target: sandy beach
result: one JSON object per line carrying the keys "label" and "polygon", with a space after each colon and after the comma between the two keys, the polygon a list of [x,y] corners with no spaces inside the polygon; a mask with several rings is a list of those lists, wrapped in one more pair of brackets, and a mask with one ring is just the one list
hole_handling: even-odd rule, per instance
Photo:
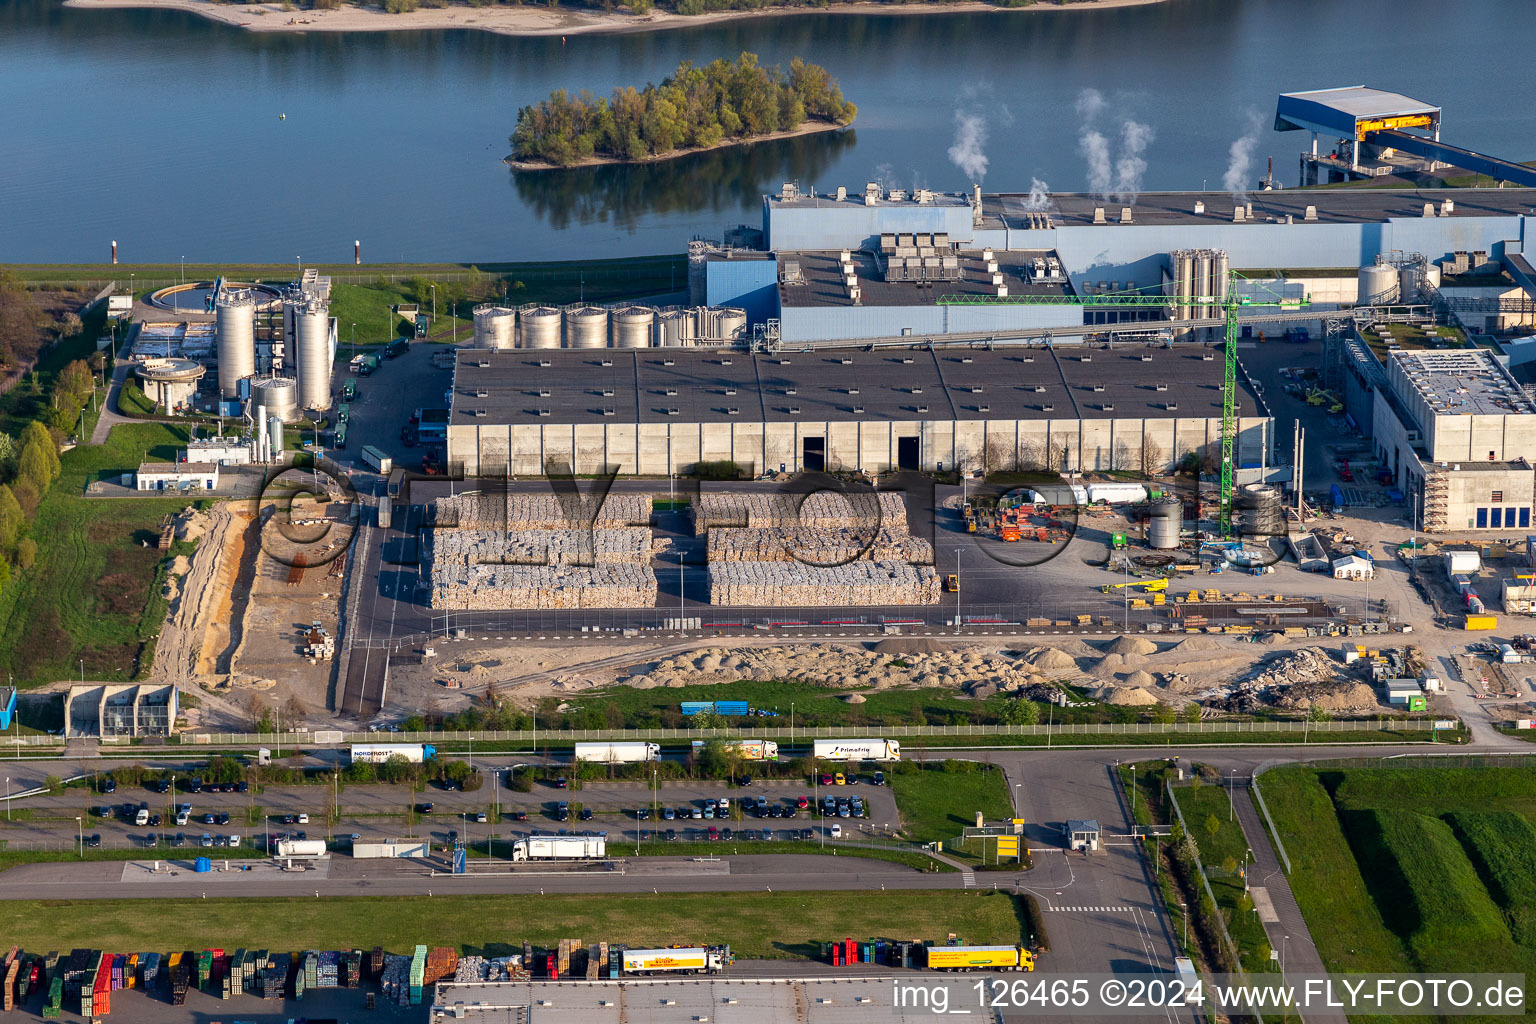
{"label": "sandy beach", "polygon": [[350,32],[467,29],[516,36],[538,36],[627,33],[689,27],[739,19],[808,14],[874,15],[910,15],[944,13],[993,13],[1001,17],[1039,13],[1054,13],[1141,6],[1164,0],[1082,0],[1064,5],[1044,3],[1018,8],[1002,8],[972,0],[953,3],[836,3],[824,8],[789,7],[760,10],[714,12],[693,17],[659,11],[639,16],[620,11],[574,10],[529,6],[482,8],[458,5],[391,15],[378,6],[349,4],[337,10],[283,9],[280,3],[246,4],[216,3],[209,0],[66,0],[65,6],[80,9],[146,9],[186,11],[219,23],[255,32]]}

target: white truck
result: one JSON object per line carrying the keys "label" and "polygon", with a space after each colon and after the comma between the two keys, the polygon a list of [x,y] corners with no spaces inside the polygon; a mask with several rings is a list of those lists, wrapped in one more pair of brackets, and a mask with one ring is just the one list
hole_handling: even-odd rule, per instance
{"label": "white truck", "polygon": [[622,951],[622,971],[625,975],[636,974],[676,973],[696,974],[720,972],[732,962],[729,947],[688,947],[684,948],[645,949],[626,949]]}
{"label": "white truck", "polygon": [[574,836],[534,835],[524,839],[516,840],[513,844],[513,861],[546,860],[573,860],[602,858],[606,856],[606,838],[601,836]]}
{"label": "white truck", "polygon": [[327,852],[326,842],[322,840],[280,840],[275,847],[275,856],[279,858],[316,858],[325,856]]}
{"label": "white truck", "polygon": [[884,739],[865,739],[815,740],[813,744],[813,757],[822,760],[861,761],[900,761],[900,746],[898,742]]}
{"label": "white truck", "polygon": [[351,745],[350,750],[350,758],[353,763],[365,762],[379,764],[387,762],[391,756],[399,755],[414,763],[421,763],[434,759],[436,752],[435,746],[421,744],[369,744],[365,745]]}
{"label": "white truck", "polygon": [[653,743],[639,742],[601,741],[599,742],[579,742],[574,745],[574,758],[575,762],[620,763],[640,763],[660,760],[660,745]]}
{"label": "white truck", "polygon": [[[742,739],[723,741],[726,748],[734,749],[741,760],[754,761],[778,761],[778,746],[776,742],[769,740]],[[703,740],[695,740],[691,742],[695,753],[706,744]]]}

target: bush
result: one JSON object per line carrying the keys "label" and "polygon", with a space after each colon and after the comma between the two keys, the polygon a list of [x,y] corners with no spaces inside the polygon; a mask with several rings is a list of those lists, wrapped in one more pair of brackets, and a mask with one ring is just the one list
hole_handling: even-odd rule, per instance
{"label": "bush", "polygon": [[700,462],[695,465],[694,475],[701,480],[717,480],[728,481],[741,479],[742,475],[740,466],[732,460],[720,460],[716,461]]}
{"label": "bush", "polygon": [[342,773],[343,780],[347,782],[366,783],[372,783],[378,781],[378,773],[374,764],[366,761],[353,761]]}
{"label": "bush", "polygon": [[24,570],[30,569],[35,563],[37,551],[37,543],[30,538],[23,538],[16,544],[16,551],[17,565]]}

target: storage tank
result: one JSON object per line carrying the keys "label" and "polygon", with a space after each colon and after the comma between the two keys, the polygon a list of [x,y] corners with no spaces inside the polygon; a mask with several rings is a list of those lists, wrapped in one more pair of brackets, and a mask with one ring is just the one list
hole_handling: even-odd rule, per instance
{"label": "storage tank", "polygon": [[518,319],[521,328],[520,337],[521,347],[527,349],[544,349],[559,348],[561,344],[562,311],[554,307],[532,305],[521,308]]}
{"label": "storage tank", "polygon": [[1399,282],[1397,270],[1390,266],[1378,265],[1362,266],[1358,273],[1358,295],[1357,304],[1362,305],[1389,304],[1397,301]]}
{"label": "storage tank", "polygon": [[652,307],[636,306],[615,308],[611,315],[613,348],[645,348],[651,345],[655,326],[656,312]]}
{"label": "storage tank", "polygon": [[746,332],[747,318],[744,308],[724,307],[714,311],[714,337],[729,344],[733,344],[743,341]]}
{"label": "storage tank", "polygon": [[[1212,295],[1211,282],[1212,261],[1211,254],[1208,250],[1199,250],[1195,255],[1194,297],[1199,298],[1206,298]],[[1202,305],[1195,307],[1197,318],[1208,318],[1212,315],[1209,306]]]}
{"label": "storage tank", "polygon": [[285,424],[297,421],[299,417],[298,394],[297,382],[293,378],[279,377],[263,377],[252,381],[251,396],[253,415],[261,414],[278,419]]}
{"label": "storage tank", "polygon": [[1162,499],[1151,505],[1148,534],[1148,545],[1155,550],[1170,550],[1178,548],[1182,526],[1183,503],[1178,499]]}
{"label": "storage tank", "polygon": [[607,348],[608,344],[608,310],[599,307],[575,305],[566,307],[564,314],[565,332],[565,348],[586,349]]}
{"label": "storage tank", "polygon": [[1419,301],[1421,289],[1419,268],[1413,266],[1405,266],[1398,269],[1398,288],[1399,302],[1411,303]]}
{"label": "storage tank", "polygon": [[1442,278],[1442,269],[1438,264],[1430,263],[1424,267],[1423,274],[1423,279],[1427,287],[1438,289],[1440,286]]}
{"label": "storage tank", "polygon": [[1248,536],[1271,536],[1282,535],[1286,532],[1282,510],[1282,495],[1278,487],[1260,482],[1243,485],[1239,490],[1235,504],[1240,535]]}
{"label": "storage tank", "polygon": [[656,316],[656,343],[658,347],[677,347],[693,345],[694,339],[694,316],[691,310],[675,308],[662,309]]}
{"label": "storage tank", "polygon": [[262,421],[268,424],[266,435],[269,446],[268,458],[275,460],[280,458],[284,449],[284,424],[280,417],[273,415]]}
{"label": "storage tank", "polygon": [[255,373],[254,315],[256,310],[256,301],[249,293],[224,291],[220,296],[216,306],[216,340],[218,387],[221,398],[235,398],[238,394],[238,380]]}
{"label": "storage tank", "polygon": [[306,410],[325,410],[331,407],[331,376],[334,354],[330,344],[328,303],[318,299],[309,299],[296,312],[296,350],[295,365],[297,370],[298,396],[300,407]]}
{"label": "storage tank", "polygon": [[516,348],[516,309],[491,303],[487,303],[474,307],[473,313],[474,344],[476,348],[502,350]]}

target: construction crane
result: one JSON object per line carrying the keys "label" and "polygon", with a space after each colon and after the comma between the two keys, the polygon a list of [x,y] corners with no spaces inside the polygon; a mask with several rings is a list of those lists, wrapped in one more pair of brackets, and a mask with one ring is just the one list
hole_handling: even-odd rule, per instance
{"label": "construction crane", "polygon": [[[1276,296],[1267,300],[1236,294],[1235,282],[1248,280],[1234,271],[1229,271],[1226,296],[1184,296],[1144,293],[1137,291],[1115,294],[1083,295],[976,295],[946,294],[937,298],[937,305],[1031,305],[1079,306],[1098,309],[1155,309],[1171,307],[1221,307],[1225,331],[1225,364],[1222,393],[1222,410],[1219,512],[1219,533],[1224,537],[1233,536],[1232,511],[1235,468],[1236,343],[1239,333],[1239,310],[1258,308],[1298,309],[1310,305],[1309,298],[1289,299]],[[1184,327],[1186,323],[1169,320],[1167,326]],[[1104,325],[1082,325],[1090,330]]]}

